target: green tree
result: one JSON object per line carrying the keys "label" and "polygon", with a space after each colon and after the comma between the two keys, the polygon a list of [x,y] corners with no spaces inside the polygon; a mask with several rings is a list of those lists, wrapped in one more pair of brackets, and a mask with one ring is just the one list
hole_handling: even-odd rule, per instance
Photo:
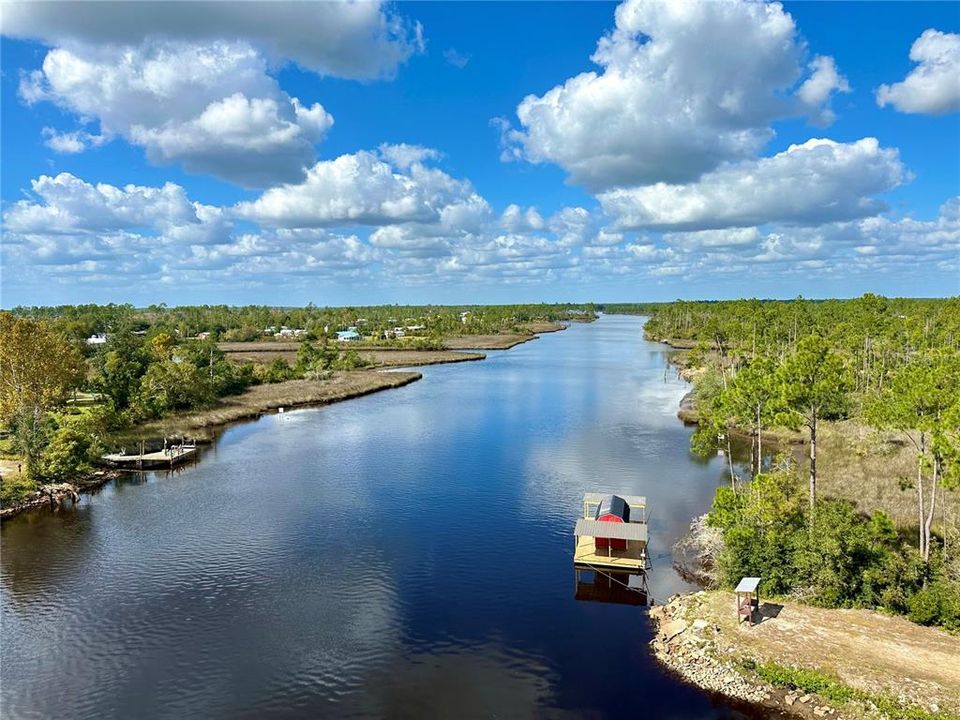
{"label": "green tree", "polygon": [[755,472],[762,471],[762,433],[774,424],[786,409],[782,400],[782,394],[777,382],[777,364],[774,359],[761,354],[739,371],[724,393],[722,405],[737,425],[750,427],[753,439]]}
{"label": "green tree", "polygon": [[29,474],[47,439],[47,413],[65,401],[69,393],[83,381],[86,365],[76,348],[52,330],[47,322],[18,317],[6,312],[0,313],[0,421],[13,427],[20,452],[24,454]]}
{"label": "green tree", "polygon": [[212,402],[215,395],[210,378],[193,364],[185,361],[171,360],[151,364],[142,379],[136,403],[136,408],[139,414],[145,417],[160,417],[171,411],[193,408]]}
{"label": "green tree", "polygon": [[846,366],[842,358],[819,336],[811,335],[800,341],[795,351],[784,360],[778,373],[780,394],[785,410],[780,416],[785,424],[794,427],[802,425],[808,429],[810,446],[809,461],[809,507],[812,521],[816,500],[817,478],[817,437],[820,421],[826,417],[837,416],[845,410],[850,384]]}
{"label": "green tree", "polygon": [[149,364],[149,358],[141,338],[135,334],[128,327],[119,330],[109,336],[108,341],[101,352],[95,360],[96,374],[95,386],[97,390],[107,395],[117,410],[122,410],[128,407],[138,391],[140,382]]}
{"label": "green tree", "polygon": [[960,424],[960,354],[951,349],[921,354],[895,372],[882,392],[875,395],[865,408],[865,418],[875,426],[897,430],[914,445],[917,455],[917,474],[916,478],[919,548],[924,561],[929,561],[931,530],[937,499],[937,490],[941,480],[948,488],[957,485],[958,428]]}

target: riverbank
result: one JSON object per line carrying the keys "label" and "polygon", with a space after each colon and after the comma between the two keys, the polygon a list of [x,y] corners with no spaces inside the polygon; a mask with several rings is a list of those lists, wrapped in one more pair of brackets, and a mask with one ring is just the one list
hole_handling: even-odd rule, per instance
{"label": "riverbank", "polygon": [[[109,470],[99,470],[83,478],[76,480],[72,483],[54,483],[44,484],[26,492],[15,502],[5,505],[0,505],[0,521],[10,519],[24,512],[48,508],[52,510],[58,509],[66,502],[74,503],[78,501],[81,493],[93,491],[119,476],[120,472]],[[8,482],[8,476],[5,472],[3,481]]]}
{"label": "riverbank", "polygon": [[[225,428],[234,423],[253,419],[280,410],[330,404],[409,384],[423,378],[417,371],[382,371],[386,369],[481,361],[487,357],[484,353],[449,350],[419,350],[392,346],[358,348],[357,352],[368,364],[367,369],[334,372],[322,380],[295,380],[252,386],[239,394],[220,398],[211,407],[174,414],[114,433],[110,439],[112,445],[136,444],[142,442],[157,442],[159,438],[185,438],[201,443],[212,442]],[[61,501],[98,487],[114,477],[115,473],[101,473],[69,483],[24,489],[16,501],[0,509],[0,518],[7,519],[29,510],[50,506],[59,507]],[[293,365],[300,342],[274,342],[222,343],[218,346],[231,361],[267,364],[279,358]],[[493,349],[506,349],[535,338],[541,333],[549,333],[566,329],[566,324],[550,323],[530,323],[523,328],[529,332],[452,338],[453,343],[471,338],[470,346],[481,345]]]}
{"label": "riverbank", "polygon": [[940,630],[916,625],[906,620],[866,610],[834,610],[811,607],[795,603],[762,601],[756,625],[738,624],[732,592],[700,592],[676,597],[649,612],[657,633],[650,646],[658,660],[694,685],[798,718],[908,718],[912,720],[954,720],[960,716],[960,640]]}
{"label": "riverbank", "polygon": [[[370,369],[419,366],[465,362],[482,360],[487,357],[483,353],[440,350],[420,350],[397,347],[373,347],[354,350]],[[272,363],[275,359],[282,359],[292,366],[296,363],[300,342],[286,342],[264,341],[266,342],[221,343],[217,345],[229,360],[242,363],[247,362],[264,365]]]}
{"label": "riverbank", "polygon": [[171,415],[167,417],[140,425],[124,433],[123,437],[131,439],[148,439],[162,437],[183,437],[201,441],[210,441],[228,425],[239,421],[253,419],[281,408],[288,409],[329,404],[389,389],[401,387],[421,379],[423,374],[416,372],[359,370],[338,372],[323,380],[291,380],[279,383],[254,386],[238,395],[221,398],[210,408]]}
{"label": "riverbank", "polygon": [[[868,514],[876,510],[884,510],[901,529],[911,532],[916,529],[917,517],[916,497],[912,482],[916,474],[916,450],[902,434],[875,429],[850,420],[838,421],[822,420],[818,432],[818,487],[823,494],[852,501],[859,510]],[[809,440],[806,433],[785,428],[771,428],[762,433],[763,446],[779,452],[790,453],[802,474],[809,464]],[[676,368],[680,377],[693,384],[703,369],[692,364],[688,352],[694,344],[689,341],[648,337],[674,349],[668,355],[669,362]],[[940,490],[934,526],[940,530],[949,527],[951,534],[960,529],[955,494]],[[680,402],[676,415],[685,423],[697,424],[699,420],[695,391],[691,390]],[[749,441],[750,431],[733,429],[731,434]]]}
{"label": "riverbank", "polygon": [[539,335],[565,330],[566,326],[559,323],[533,323],[523,327],[526,332],[512,333],[502,333],[486,335],[468,335],[449,337],[444,340],[444,346],[449,350],[506,350],[518,345],[536,339]]}
{"label": "riverbank", "polygon": [[[238,395],[221,398],[213,406],[200,410],[171,415],[159,420],[141,424],[116,434],[110,441],[115,444],[147,442],[166,437],[188,438],[201,443],[213,441],[225,428],[234,423],[254,419],[282,408],[289,409],[329,404],[407,385],[423,378],[419,372],[361,370],[335,373],[325,380],[292,380],[279,383],[254,386]],[[23,493],[18,500],[0,509],[0,519],[5,520],[27,511],[50,507],[56,509],[65,501],[78,499],[79,494],[92,491],[120,475],[119,471],[100,471],[72,482],[42,485]]]}

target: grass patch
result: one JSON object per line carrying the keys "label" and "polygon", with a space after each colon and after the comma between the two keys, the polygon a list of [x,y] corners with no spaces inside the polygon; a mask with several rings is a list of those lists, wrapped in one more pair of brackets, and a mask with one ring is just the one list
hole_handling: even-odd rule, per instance
{"label": "grass patch", "polygon": [[741,660],[741,666],[774,686],[815,694],[832,703],[842,705],[853,702],[876,707],[879,711],[892,720],[959,720],[960,716],[945,712],[931,712],[915,705],[907,706],[888,696],[878,695],[848,686],[836,677],[817,670],[789,667],[773,662],[757,663],[751,659]]}
{"label": "grass patch", "polygon": [[8,507],[24,500],[29,495],[37,489],[37,485],[35,481],[29,478],[25,474],[11,473],[5,473],[0,484],[0,506]]}

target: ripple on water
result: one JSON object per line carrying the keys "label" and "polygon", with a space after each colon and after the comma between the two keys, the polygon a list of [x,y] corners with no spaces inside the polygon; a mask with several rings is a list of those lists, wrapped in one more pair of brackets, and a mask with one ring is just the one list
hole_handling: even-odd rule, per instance
{"label": "ripple on water", "polygon": [[[639,609],[574,600],[571,529],[584,491],[602,489],[649,496],[658,544],[667,549],[693,512],[704,509],[723,474],[717,463],[693,463],[688,452],[689,431],[672,417],[684,385],[664,375],[661,352],[640,339],[640,322],[631,318],[607,318],[590,327],[575,327],[480,363],[426,369],[424,381],[390,392],[232,428],[198,465],[178,473],[145,476],[109,486],[70,511],[3,524],[0,587],[3,651],[2,703],[5,717],[534,717],[612,717],[636,710],[630,698],[641,692],[651,716],[684,719],[725,717],[708,698],[665,677],[646,652],[647,619]],[[652,581],[659,596],[685,587],[666,565]],[[601,638],[606,659],[598,663],[594,652]]]}

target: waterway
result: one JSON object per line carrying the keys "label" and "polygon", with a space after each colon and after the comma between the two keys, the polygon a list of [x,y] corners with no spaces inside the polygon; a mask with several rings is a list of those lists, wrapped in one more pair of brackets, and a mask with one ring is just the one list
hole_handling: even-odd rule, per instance
{"label": "waterway", "polygon": [[409,386],[321,408],[290,412],[229,428],[197,464],[176,473],[150,473],[111,484],[68,510],[25,515],[3,524],[0,561],[1,707],[5,718],[235,718],[252,717],[421,718],[732,718],[742,712],[665,674],[646,649],[651,633],[645,607],[576,599],[572,530],[584,491],[612,491],[648,497],[652,563],[647,589],[654,602],[691,587],[672,569],[670,547],[696,514],[706,512],[716,486],[726,481],[723,458],[699,459],[688,450],[691,430],[676,419],[676,408],[688,388],[666,364],[667,347],[643,340],[640,317],[605,316],[472,363],[424,368],[424,379]]}

